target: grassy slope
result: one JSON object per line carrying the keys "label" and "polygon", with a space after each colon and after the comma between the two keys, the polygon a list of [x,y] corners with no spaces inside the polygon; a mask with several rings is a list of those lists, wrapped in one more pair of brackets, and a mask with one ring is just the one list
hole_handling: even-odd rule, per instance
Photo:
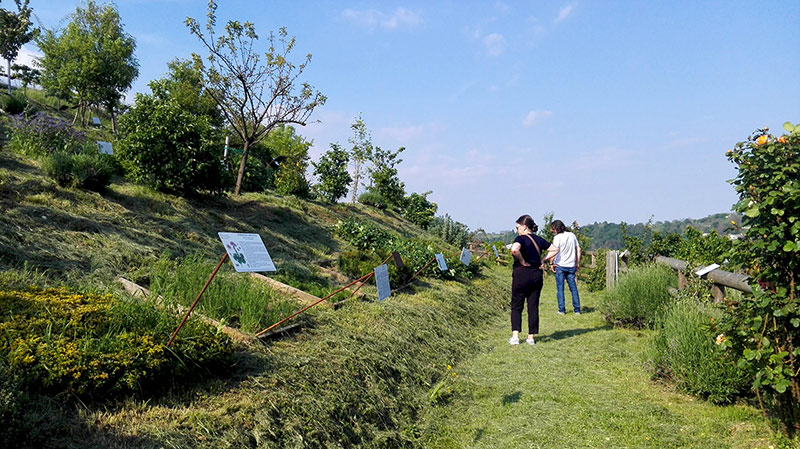
{"label": "grassy slope", "polygon": [[486,337],[490,342],[488,351],[454,368],[459,375],[455,387],[456,397],[448,406],[431,409],[425,420],[425,441],[428,448],[528,448],[627,447],[766,448],[773,435],[756,409],[742,404],[724,407],[718,407],[672,390],[667,386],[654,384],[642,367],[640,355],[649,337],[650,332],[615,329],[606,326],[599,312],[593,311],[598,295],[581,291],[585,314],[560,316],[556,314],[554,283],[551,276],[544,290],[541,310],[542,328],[541,336],[534,348],[524,344],[514,347],[508,345],[508,325],[505,318],[497,319],[493,329]]}
{"label": "grassy slope", "polygon": [[41,175],[35,162],[0,152],[0,251],[0,267],[18,267],[25,263],[35,268],[48,270],[60,278],[91,278],[92,283],[104,283],[120,275],[145,276],[137,270],[165,250],[176,256],[198,251],[215,260],[224,252],[216,234],[220,231],[260,233],[279,269],[325,282],[324,276],[314,267],[332,263],[342,244],[330,234],[330,226],[344,216],[355,216],[362,220],[373,221],[400,234],[415,235],[420,230],[404,221],[360,206],[346,205],[328,206],[323,204],[264,194],[247,194],[237,198],[208,197],[185,199],[158,193],[128,183],[112,184],[104,195],[77,189],[63,189]]}

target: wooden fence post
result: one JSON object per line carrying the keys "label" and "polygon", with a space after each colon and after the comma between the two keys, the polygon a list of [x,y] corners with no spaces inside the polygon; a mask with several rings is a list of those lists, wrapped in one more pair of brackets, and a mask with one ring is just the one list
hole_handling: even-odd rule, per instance
{"label": "wooden fence post", "polygon": [[678,290],[682,290],[687,287],[688,284],[685,273],[683,270],[679,270],[678,272],[677,270],[678,278]]}
{"label": "wooden fence post", "polygon": [[618,256],[619,252],[615,250],[607,251],[606,260],[606,289],[611,290],[617,282],[618,278]]}
{"label": "wooden fence post", "polygon": [[725,292],[725,287],[720,284],[714,283],[711,290],[712,295],[714,302],[718,304],[722,302],[724,298]]}

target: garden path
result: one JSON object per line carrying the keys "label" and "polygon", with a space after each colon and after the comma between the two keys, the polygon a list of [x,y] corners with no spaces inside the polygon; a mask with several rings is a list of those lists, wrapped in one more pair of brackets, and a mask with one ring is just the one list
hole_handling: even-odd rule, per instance
{"label": "garden path", "polygon": [[[541,332],[535,345],[508,345],[509,325],[506,319],[499,319],[490,332],[474,343],[486,346],[486,350],[449,370],[453,395],[431,409],[422,421],[426,448],[662,448],[666,447],[727,448],[768,448],[773,434],[756,408],[742,404],[721,407],[676,391],[670,385],[654,382],[643,367],[643,356],[651,332],[610,328],[597,310],[600,293],[589,293],[579,285],[584,314],[557,315],[553,276],[547,276],[540,310]],[[567,292],[568,311],[570,300]]]}

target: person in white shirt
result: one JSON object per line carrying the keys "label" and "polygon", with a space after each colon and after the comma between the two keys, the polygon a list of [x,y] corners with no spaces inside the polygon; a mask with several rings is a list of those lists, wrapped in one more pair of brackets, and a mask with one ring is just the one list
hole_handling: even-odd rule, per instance
{"label": "person in white shirt", "polygon": [[573,310],[575,314],[581,314],[580,301],[576,281],[576,275],[580,265],[581,253],[581,249],[577,238],[573,233],[569,231],[561,220],[553,220],[551,228],[554,235],[552,245],[558,248],[558,252],[552,264],[552,269],[555,273],[555,277],[557,289],[558,313],[562,315],[566,313],[565,307],[564,284],[565,278],[569,288],[572,299]]}

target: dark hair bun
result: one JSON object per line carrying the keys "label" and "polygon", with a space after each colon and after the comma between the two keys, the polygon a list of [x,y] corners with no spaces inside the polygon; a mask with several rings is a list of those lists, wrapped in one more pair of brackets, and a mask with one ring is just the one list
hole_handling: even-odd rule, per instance
{"label": "dark hair bun", "polygon": [[524,226],[525,226],[531,230],[531,232],[536,233],[538,230],[538,226],[534,221],[531,216],[526,214],[527,215],[520,216],[516,223],[520,224]]}

